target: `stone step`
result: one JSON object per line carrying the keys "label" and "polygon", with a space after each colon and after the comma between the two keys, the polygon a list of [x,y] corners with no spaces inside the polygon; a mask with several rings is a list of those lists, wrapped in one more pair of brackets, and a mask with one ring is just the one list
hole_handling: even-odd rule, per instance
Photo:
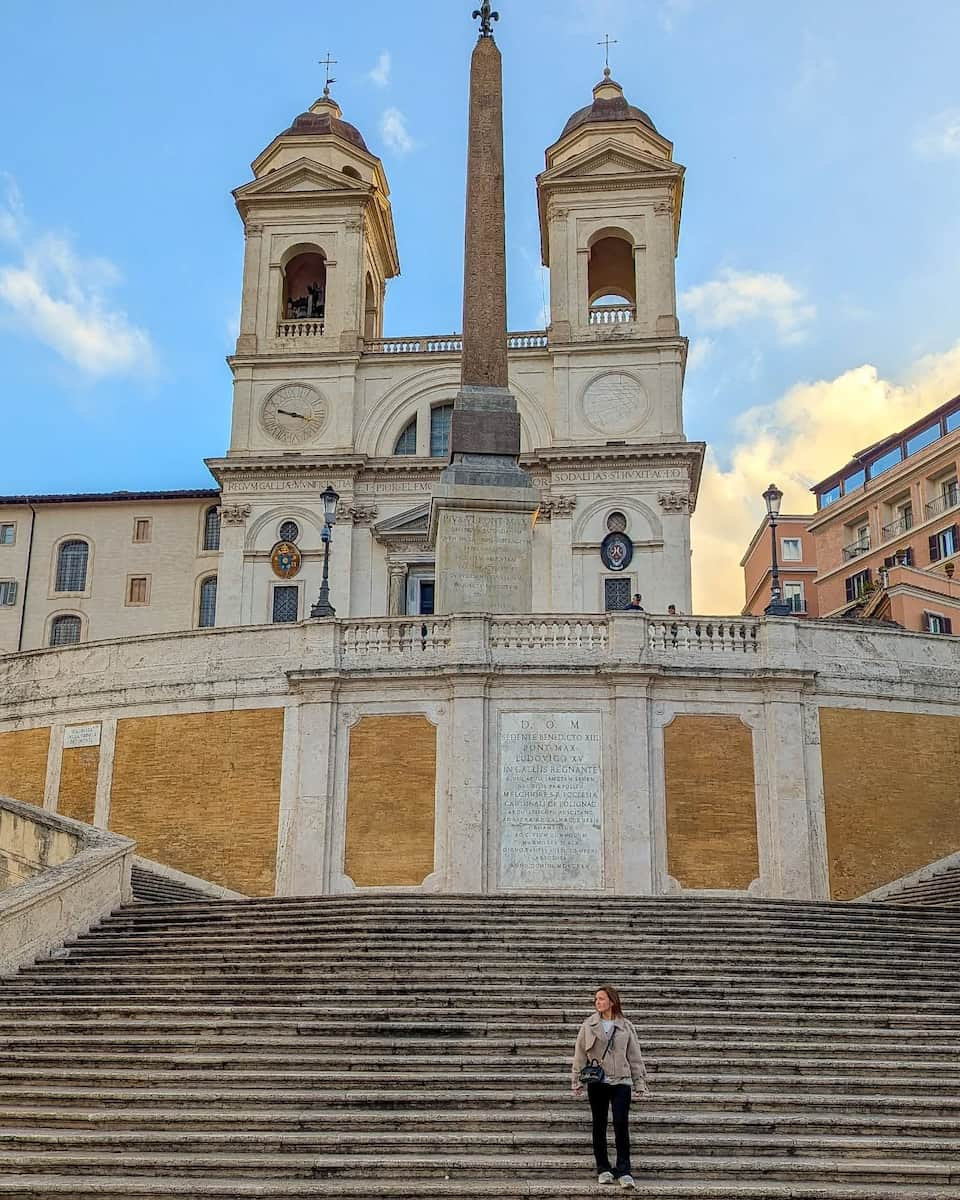
{"label": "stone step", "polygon": [[[261,1200],[324,1200],[328,1197],[367,1200],[596,1200],[598,1189],[592,1173],[583,1172],[584,1179],[556,1180],[516,1179],[495,1181],[434,1179],[401,1180],[382,1177],[363,1179],[250,1181],[226,1178],[188,1179],[155,1179],[133,1176],[99,1177],[0,1175],[0,1195],[12,1200],[63,1197],[75,1200],[90,1196],[143,1200],[165,1200],[172,1195],[197,1200],[210,1196],[235,1200],[253,1196]],[[660,1176],[649,1179],[638,1178],[635,1196],[649,1200],[956,1200],[956,1188],[914,1183],[907,1184],[818,1182],[806,1183],[773,1180],[755,1181],[703,1181]]]}
{"label": "stone step", "polygon": [[[535,1152],[524,1155],[448,1155],[439,1153],[355,1155],[347,1159],[342,1155],[275,1155],[258,1150],[245,1154],[175,1155],[116,1153],[109,1155],[76,1153],[17,1153],[0,1162],[0,1173],[69,1173],[76,1178],[86,1175],[101,1176],[111,1173],[152,1177],[175,1173],[178,1178],[214,1174],[248,1180],[257,1178],[356,1179],[372,1183],[374,1178],[455,1180],[459,1176],[509,1180],[521,1172],[529,1179],[571,1178],[575,1181],[588,1169],[589,1155],[550,1156]],[[801,1181],[810,1176],[827,1174],[836,1182],[861,1183],[876,1179],[886,1183],[912,1183],[943,1186],[960,1185],[960,1164],[900,1159],[774,1156],[736,1157],[655,1154],[645,1151],[631,1157],[638,1176],[692,1176],[704,1181],[723,1179]]]}
{"label": "stone step", "polygon": [[[768,1076],[752,1082],[720,1075],[714,1078],[676,1079],[669,1088],[660,1083],[648,1104],[655,1103],[662,1108],[679,1105],[696,1106],[700,1112],[728,1107],[766,1111],[800,1109],[814,1105],[851,1107],[860,1112],[911,1112],[945,1116],[960,1115],[960,1094],[948,1092],[950,1081],[932,1081],[926,1090],[909,1081],[851,1085],[843,1078],[823,1077],[800,1086],[795,1077]],[[364,1088],[301,1089],[219,1088],[213,1081],[206,1087],[165,1089],[157,1087],[129,1088],[6,1086],[0,1087],[0,1106],[52,1103],[62,1106],[120,1107],[205,1104],[242,1106],[323,1104],[341,1111],[341,1116],[356,1108],[401,1109],[424,1104],[423,1090],[395,1087],[389,1078]],[[431,1105],[456,1104],[462,1109],[497,1104],[505,1111],[556,1103],[561,1086],[550,1089],[536,1083],[486,1088],[430,1089]],[[711,1083],[710,1090],[701,1090],[705,1081]]]}
{"label": "stone step", "polygon": [[[49,1083],[91,1080],[138,1080],[152,1084],[215,1078],[221,1084],[249,1081],[250,1086],[278,1086],[299,1080],[322,1083],[344,1078],[343,1069],[331,1067],[329,1059],[291,1061],[284,1066],[269,1068],[216,1059],[209,1063],[183,1062],[168,1070],[137,1059],[137,1065],[111,1067],[98,1059],[96,1066],[64,1065],[57,1067],[22,1062],[0,1063],[0,1081],[42,1080]],[[347,1078],[364,1082],[381,1077],[386,1069],[397,1082],[430,1078],[469,1081],[472,1087],[486,1081],[541,1076],[564,1078],[570,1067],[569,1056],[541,1057],[510,1055],[501,1060],[453,1058],[426,1053],[422,1055],[366,1056],[359,1062],[352,1054]],[[758,1055],[726,1056],[722,1073],[729,1076],[736,1072],[750,1078],[771,1073],[798,1077],[855,1075],[866,1078],[876,1076],[925,1079],[934,1075],[949,1076],[955,1057],[939,1062],[888,1059],[819,1057],[797,1058],[788,1062]],[[647,1062],[647,1077],[661,1081],[718,1073],[717,1056],[659,1056]]]}
{"label": "stone step", "polygon": [[[831,1136],[797,1133],[784,1134],[718,1133],[657,1129],[653,1141],[648,1133],[643,1143],[649,1151],[704,1155],[821,1156],[839,1152],[849,1157],[892,1157],[922,1154],[925,1161],[960,1163],[960,1137],[923,1137]],[[242,1132],[98,1131],[53,1129],[8,1129],[0,1132],[0,1153],[33,1151],[114,1153],[241,1154],[250,1151],[250,1137]],[[256,1143],[262,1152],[307,1155],[336,1150],[340,1155],[387,1152],[423,1152],[424,1133],[389,1130],[339,1130],[335,1132],[257,1132]],[[432,1131],[433,1146],[447,1154],[529,1152],[531,1131],[508,1126],[489,1132],[465,1132],[458,1129]],[[542,1130],[536,1134],[536,1152],[583,1151],[585,1139],[582,1121],[577,1128]]]}
{"label": "stone step", "polygon": [[[659,1143],[664,1134],[680,1130],[718,1133],[743,1132],[795,1136],[799,1131],[818,1138],[841,1131],[848,1136],[906,1135],[960,1139],[960,1119],[923,1111],[914,1114],[899,1107],[894,1115],[856,1112],[849,1105],[839,1109],[813,1105],[794,1111],[764,1111],[748,1106],[697,1111],[688,1106],[672,1108],[652,1099],[634,1107],[630,1118],[634,1137]],[[0,1120],[11,1126],[52,1127],[72,1133],[79,1130],[198,1134],[208,1132],[220,1134],[234,1129],[245,1137],[254,1132],[343,1132],[343,1112],[313,1104],[304,1109],[232,1107],[225,1104],[216,1106],[115,1109],[41,1105],[0,1106]],[[515,1108],[449,1108],[351,1109],[346,1129],[377,1135],[405,1130],[425,1139],[465,1132],[519,1131],[531,1140],[553,1130],[572,1130],[582,1139],[586,1114],[581,1103],[566,1102],[563,1107]]]}

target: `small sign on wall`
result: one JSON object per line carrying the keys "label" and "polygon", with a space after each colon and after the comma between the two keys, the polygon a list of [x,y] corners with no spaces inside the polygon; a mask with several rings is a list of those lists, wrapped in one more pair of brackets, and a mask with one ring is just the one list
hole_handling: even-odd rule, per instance
{"label": "small sign on wall", "polygon": [[101,738],[101,723],[86,724],[67,727],[64,732],[63,749],[73,748],[99,746]]}

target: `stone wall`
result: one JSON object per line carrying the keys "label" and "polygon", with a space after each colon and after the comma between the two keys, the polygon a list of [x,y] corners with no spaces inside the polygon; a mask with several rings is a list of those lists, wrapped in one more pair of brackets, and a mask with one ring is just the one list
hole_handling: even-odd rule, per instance
{"label": "stone wall", "polygon": [[960,849],[960,716],[833,708],[820,710],[827,840],[831,898],[849,900],[917,870]]}
{"label": "stone wall", "polygon": [[[0,766],[3,778],[66,811],[95,811],[96,823],[134,836],[148,857],[245,894],[308,894],[399,886],[462,892],[579,887],[634,895],[717,889],[799,899],[855,896],[958,848],[956,799],[960,666],[955,639],[826,622],[653,616],[495,617],[479,614],[419,620],[328,621],[128,640],[0,658]],[[534,757],[508,750],[505,731],[514,730],[548,757],[550,792]],[[78,755],[76,741],[89,730],[100,756]]]}
{"label": "stone wall", "polygon": [[80,839],[73,833],[46,822],[39,821],[21,810],[0,806],[0,890],[12,887],[36,876],[49,867],[59,866],[76,854],[81,844]]}

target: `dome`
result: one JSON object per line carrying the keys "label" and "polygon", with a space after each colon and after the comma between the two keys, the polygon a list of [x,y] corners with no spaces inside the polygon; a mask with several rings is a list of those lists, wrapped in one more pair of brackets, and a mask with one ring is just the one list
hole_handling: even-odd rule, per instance
{"label": "dome", "polygon": [[605,77],[593,90],[594,98],[593,103],[575,112],[567,122],[561,134],[561,138],[586,124],[619,121],[639,121],[656,133],[656,127],[647,113],[628,103],[623,93],[622,87],[605,72]]}
{"label": "dome", "polygon": [[328,97],[322,97],[316,101],[309,111],[303,113],[296,117],[292,124],[281,136],[316,136],[333,134],[340,137],[366,152],[370,153],[362,135],[356,127],[342,120],[342,112],[336,102]]}

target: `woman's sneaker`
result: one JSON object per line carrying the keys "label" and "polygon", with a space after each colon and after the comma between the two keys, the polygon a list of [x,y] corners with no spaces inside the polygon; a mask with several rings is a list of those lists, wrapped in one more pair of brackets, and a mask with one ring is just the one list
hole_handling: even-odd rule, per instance
{"label": "woman's sneaker", "polygon": [[632,1189],[636,1190],[637,1186],[633,1178],[630,1174],[626,1174],[619,1177],[619,1183],[622,1189]]}
{"label": "woman's sneaker", "polygon": [[603,1171],[598,1176],[598,1183],[602,1185],[614,1184],[616,1180],[611,1171]]}

